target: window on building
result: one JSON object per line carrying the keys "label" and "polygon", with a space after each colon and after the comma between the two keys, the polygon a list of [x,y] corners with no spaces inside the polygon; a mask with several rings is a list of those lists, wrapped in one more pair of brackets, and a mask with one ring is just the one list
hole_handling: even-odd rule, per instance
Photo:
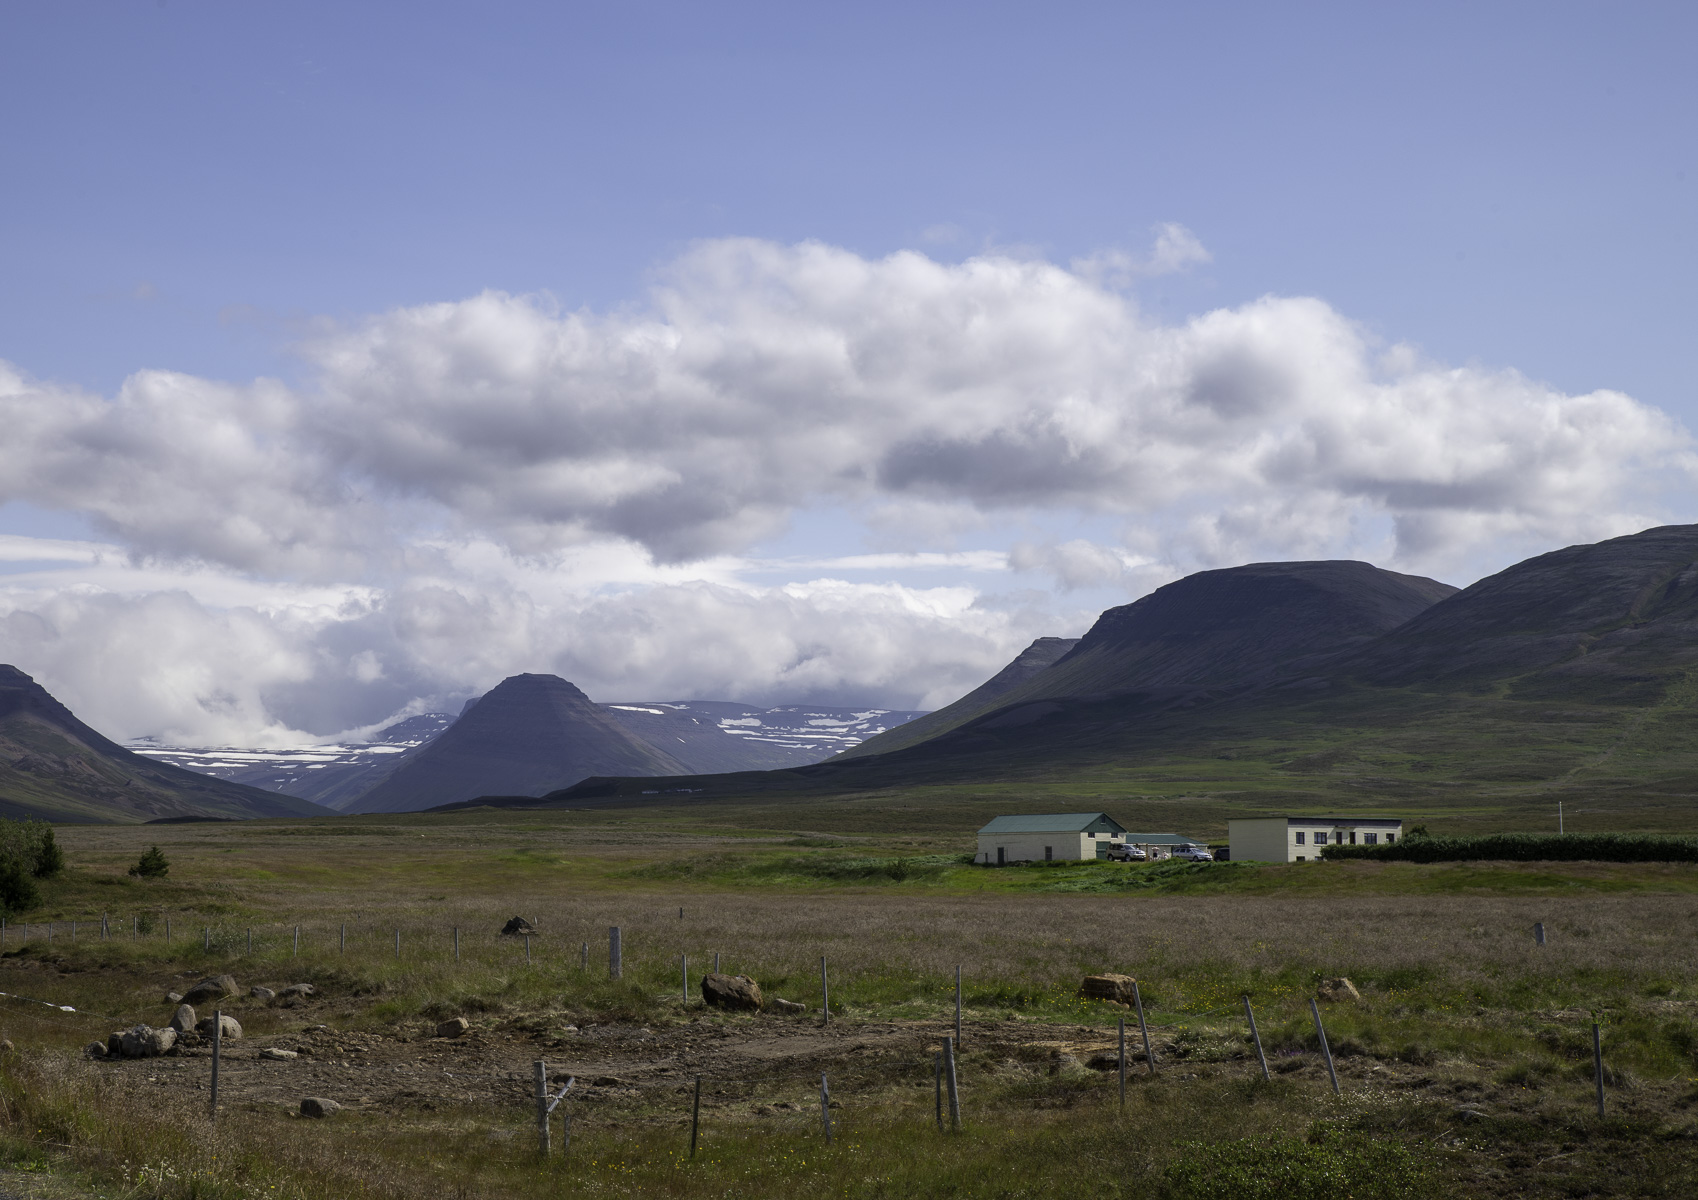
{"label": "window on building", "polygon": [[1306,857],[1302,855],[1295,856],[1295,861],[1300,862],[1306,861]]}
{"label": "window on building", "polygon": [[1305,832],[1299,831],[1294,834],[1294,844],[1299,845],[1305,845]]}
{"label": "window on building", "polygon": [[1363,835],[1363,843],[1370,845],[1377,844],[1377,833],[1369,832]]}
{"label": "window on building", "polygon": [[1349,844],[1356,844],[1357,840],[1357,836],[1355,831],[1351,831],[1349,834]]}
{"label": "window on building", "polygon": [[1388,832],[1386,835],[1386,841],[1388,844],[1396,841],[1397,833]]}
{"label": "window on building", "polygon": [[1328,844],[1328,834],[1324,831],[1316,831],[1314,837],[1314,844],[1320,846]]}

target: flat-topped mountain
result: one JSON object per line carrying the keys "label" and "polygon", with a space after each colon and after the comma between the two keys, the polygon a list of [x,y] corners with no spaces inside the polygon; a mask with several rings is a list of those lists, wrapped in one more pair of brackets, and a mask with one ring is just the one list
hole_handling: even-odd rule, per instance
{"label": "flat-topped mountain", "polygon": [[569,682],[554,675],[522,674],[508,678],[468,708],[447,729],[419,749],[406,753],[388,774],[346,806],[345,812],[410,812],[473,798],[482,794],[539,795],[594,775],[667,775],[684,773],[689,769],[676,758],[641,739]]}
{"label": "flat-topped mountain", "polygon": [[83,723],[30,676],[12,665],[0,665],[0,815],[12,817],[34,816],[54,821],[135,822],[175,816],[239,817],[324,815],[326,810],[313,803],[152,761],[115,743]]}

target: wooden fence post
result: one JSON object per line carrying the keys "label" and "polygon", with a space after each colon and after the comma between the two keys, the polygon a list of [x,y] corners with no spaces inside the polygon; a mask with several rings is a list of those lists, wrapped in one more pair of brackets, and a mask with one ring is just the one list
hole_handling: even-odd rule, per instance
{"label": "wooden fence post", "polygon": [[203,934],[203,951],[210,953],[210,927],[205,927]]}
{"label": "wooden fence post", "polygon": [[687,955],[681,955],[681,991],[682,1003],[687,1007],[689,1002],[688,964]]}
{"label": "wooden fence post", "polygon": [[957,1072],[952,1038],[944,1037],[942,1054],[946,1086],[948,1095],[951,1130],[959,1132],[961,1125]]}
{"label": "wooden fence post", "polygon": [[1149,1075],[1153,1077],[1155,1069],[1153,1054],[1144,1012],[1142,1008],[1139,986],[1134,979],[1133,984],[1135,1004],[1142,1038],[1145,1051],[1146,1061]]}
{"label": "wooden fence post", "polygon": [[292,957],[298,958],[299,953],[300,931],[300,926],[296,925],[294,928]]}
{"label": "wooden fence post", "polygon": [[210,1096],[209,1101],[210,1120],[215,1123],[217,1114],[219,1073],[221,1052],[222,1028],[222,1010],[215,1010],[212,1055]]}
{"label": "wooden fence post", "polygon": [[1322,1052],[1324,1056],[1335,1095],[1341,1094],[1333,1059],[1331,1055],[1316,1001],[1312,997],[1309,1001]]}
{"label": "wooden fence post", "polygon": [[460,961],[460,942],[459,929],[456,925],[453,929],[453,950],[454,960],[456,963]]}
{"label": "wooden fence post", "polygon": [[822,994],[822,1012],[825,1025],[829,1025],[830,1018],[829,999],[829,990],[826,959],[823,955],[820,960],[820,967]]}
{"label": "wooden fence post", "polygon": [[588,942],[582,943],[582,953],[581,970],[587,973],[588,969]]}
{"label": "wooden fence post", "polygon": [[1246,1015],[1260,1064],[1262,1073],[1265,1081],[1272,1081],[1255,1020],[1249,996],[1245,993],[1243,1000]]}
{"label": "wooden fence post", "polygon": [[524,934],[525,958],[526,963],[530,964],[532,960],[531,949],[531,934]]}
{"label": "wooden fence post", "polygon": [[616,926],[609,929],[609,967],[611,979],[620,979],[622,975],[622,941],[621,928]]}
{"label": "wooden fence post", "polygon": [[821,1117],[825,1140],[827,1145],[831,1145],[833,1133],[829,1110],[829,1093],[826,1073],[821,1074],[820,1095]]}
{"label": "wooden fence post", "polygon": [[720,973],[720,953],[715,951],[714,962],[714,973],[716,974]]}
{"label": "wooden fence post", "polygon": [[401,932],[398,927],[395,930],[395,955],[398,961],[401,956]]}
{"label": "wooden fence post", "polygon": [[1534,926],[1534,931],[1535,941],[1537,946],[1542,946],[1546,945],[1546,937],[1545,928],[1542,922],[1537,922]]}
{"label": "wooden fence post", "polygon": [[1601,1039],[1599,1022],[1594,1021],[1593,1025],[1594,1057],[1596,1092],[1598,1115],[1602,1118],[1605,1114],[1604,1078],[1601,1051]]}
{"label": "wooden fence post", "polygon": [[537,1126],[540,1156],[545,1159],[550,1155],[550,1137],[546,1065],[544,1060],[534,1060]]}
{"label": "wooden fence post", "polygon": [[697,1150],[702,1076],[697,1074],[694,1081],[694,1096],[692,1112],[691,1128],[690,1157],[694,1158]]}

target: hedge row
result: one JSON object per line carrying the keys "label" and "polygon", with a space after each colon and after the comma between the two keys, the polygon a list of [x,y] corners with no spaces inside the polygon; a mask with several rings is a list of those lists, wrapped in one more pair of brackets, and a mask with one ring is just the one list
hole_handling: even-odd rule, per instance
{"label": "hedge row", "polygon": [[1387,845],[1328,845],[1322,853],[1326,860],[1355,859],[1422,862],[1478,860],[1523,861],[1698,862],[1698,838],[1639,834],[1544,834],[1510,833],[1470,837],[1412,836]]}

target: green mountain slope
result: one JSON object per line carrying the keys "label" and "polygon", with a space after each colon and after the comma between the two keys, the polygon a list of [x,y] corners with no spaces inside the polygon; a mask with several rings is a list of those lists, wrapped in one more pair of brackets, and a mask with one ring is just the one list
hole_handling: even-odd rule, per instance
{"label": "green mountain slope", "polygon": [[[1221,604],[1176,606],[1171,620],[1130,619],[1140,604],[1109,612],[1070,655],[1009,694],[1012,702],[916,745],[796,771],[665,781],[711,796],[889,792],[911,798],[967,794],[1204,797],[1269,808],[1516,804],[1542,797],[1692,812],[1698,796],[1698,526],[1677,526],[1538,556],[1452,594],[1425,580],[1404,585],[1352,570],[1332,576],[1386,584],[1381,620],[1395,618],[1398,603],[1419,605],[1406,620],[1371,636],[1356,618],[1338,621],[1335,588],[1220,588],[1200,575]],[[636,794],[629,782],[608,780],[581,784],[575,796]],[[1183,581],[1162,591],[1184,598]]]}
{"label": "green mountain slope", "polygon": [[10,665],[0,665],[0,815],[77,822],[137,822],[172,816],[240,817],[325,815],[327,811],[316,804],[162,764],[125,749],[89,728],[25,673]]}

